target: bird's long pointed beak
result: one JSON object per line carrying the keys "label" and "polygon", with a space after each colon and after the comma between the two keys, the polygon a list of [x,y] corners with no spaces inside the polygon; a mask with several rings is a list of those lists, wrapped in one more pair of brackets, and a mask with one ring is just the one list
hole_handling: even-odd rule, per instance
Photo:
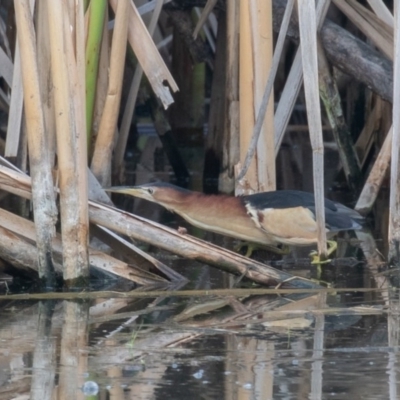
{"label": "bird's long pointed beak", "polygon": [[133,196],[137,196],[140,192],[141,194],[141,190],[139,187],[121,186],[116,186],[118,187],[113,187],[105,188],[103,189],[107,192],[118,193],[131,195]]}

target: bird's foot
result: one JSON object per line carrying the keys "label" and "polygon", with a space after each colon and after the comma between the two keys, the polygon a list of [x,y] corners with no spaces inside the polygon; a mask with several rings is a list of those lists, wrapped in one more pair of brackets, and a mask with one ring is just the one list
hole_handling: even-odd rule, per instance
{"label": "bird's foot", "polygon": [[324,259],[319,255],[317,251],[312,251],[310,254],[311,260],[311,264],[316,266],[316,277],[317,275],[316,281],[319,282],[321,281],[322,271],[322,265],[327,264],[332,260],[330,259]]}
{"label": "bird's foot", "polygon": [[311,264],[314,265],[321,265],[330,263],[332,260],[328,258],[328,259],[321,258],[317,251],[312,251],[310,254],[311,260]]}
{"label": "bird's foot", "polygon": [[290,249],[289,246],[285,245],[281,245],[280,247],[271,245],[262,245],[256,244],[249,242],[242,242],[235,246],[234,249],[237,253],[245,247],[247,247],[246,254],[245,252],[245,257],[251,257],[252,254],[254,250],[261,249],[265,250],[281,255],[286,255],[290,253]]}
{"label": "bird's foot", "polygon": [[337,242],[335,241],[327,241],[327,258],[325,259],[320,256],[317,251],[313,250],[310,254],[311,260],[311,264],[314,265],[321,265],[329,263],[332,261],[329,257],[330,256],[337,250]]}

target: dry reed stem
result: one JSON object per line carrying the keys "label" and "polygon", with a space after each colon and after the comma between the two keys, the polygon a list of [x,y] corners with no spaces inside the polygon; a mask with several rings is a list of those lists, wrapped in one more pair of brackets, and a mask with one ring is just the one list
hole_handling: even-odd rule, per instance
{"label": "dry reed stem", "polygon": [[[271,288],[251,289],[229,289],[179,290],[173,292],[174,296],[179,297],[202,297],[206,298],[220,296],[232,296],[243,297],[244,293],[248,296],[264,295],[303,294],[312,295],[322,293],[331,294],[335,296],[339,293],[372,293],[380,294],[386,290],[378,288],[361,288],[320,288],[300,289],[296,288],[280,289]],[[108,291],[94,292],[59,292],[37,293],[10,294],[0,295],[0,300],[42,300],[59,299],[66,300],[99,299],[116,299],[120,298],[127,299],[164,297],[166,293],[165,290],[155,290],[147,291],[134,290],[127,292]],[[373,314],[382,310],[372,310]]]}
{"label": "dry reed stem", "polygon": [[239,4],[240,0],[231,0],[226,3],[227,9],[226,19],[227,27],[226,71],[225,89],[226,91],[227,110],[225,120],[223,138],[222,165],[222,172],[219,179],[219,188],[220,192],[231,193],[234,187],[234,167],[239,161],[239,87],[239,63],[238,59],[239,49]]}
{"label": "dry reed stem", "polygon": [[193,38],[196,39],[198,34],[207,20],[207,19],[215,6],[216,5],[218,0],[207,0],[207,2],[203,10],[194,30],[193,34]]}
{"label": "dry reed stem", "polygon": [[77,159],[77,138],[86,131],[77,126],[77,118],[82,124],[82,120],[76,113],[77,97],[79,93],[75,93],[77,80],[75,56],[73,50],[69,18],[65,3],[62,8],[56,2],[48,0],[48,8],[52,69],[52,73],[54,88],[54,106],[56,118],[60,192],[61,226],[63,245],[63,261],[64,269],[63,274],[64,280],[69,281],[83,277],[88,277],[89,273],[88,252],[88,217],[83,215],[80,208],[87,205],[87,194],[80,192],[79,188],[83,185],[79,181],[85,178],[86,168],[82,171],[77,170],[80,165]]}
{"label": "dry reed stem", "polygon": [[[202,33],[204,36],[204,42],[208,44],[209,47],[212,54],[215,54],[216,50],[216,38],[219,27],[218,17],[216,15],[210,14],[208,19],[207,24],[203,24],[202,29]],[[198,7],[194,7],[193,11],[195,12],[196,18],[201,18],[202,13],[200,11]],[[193,39],[196,40],[196,39],[193,35]],[[223,30],[226,31],[226,29]]]}
{"label": "dry reed stem", "polygon": [[[299,92],[301,87],[303,74],[302,67],[302,62],[300,49],[298,49],[292,64],[292,66],[278,104],[275,114],[275,153],[277,156],[290,118]],[[316,7],[316,18],[318,29],[319,31],[320,29],[331,1],[323,0],[319,0]]]}
{"label": "dry reed stem", "polygon": [[[141,262],[137,264],[137,268],[143,271],[143,275],[145,275],[145,270],[157,268],[163,276],[172,281],[181,282],[187,281],[187,279],[174,270],[133,244],[132,242],[125,239],[108,229],[102,227],[96,226],[101,234],[99,235],[95,232],[94,234],[104,242],[109,244],[118,254],[126,254],[131,257],[127,259],[130,264],[134,263],[136,266],[136,261],[139,257]],[[153,279],[153,281],[167,282],[167,280],[163,278],[148,272],[147,272]],[[132,262],[132,254],[134,254],[133,262]],[[142,263],[144,260],[144,266]]]}
{"label": "dry reed stem", "polygon": [[37,5],[36,17],[38,52],[38,60],[39,78],[42,102],[43,106],[45,129],[47,138],[46,143],[49,153],[50,160],[54,163],[56,152],[56,134],[55,117],[53,99],[53,85],[51,77],[51,64],[50,41],[48,18],[47,1],[39,1]]}
{"label": "dry reed stem", "polygon": [[387,135],[378,155],[370,172],[368,178],[358,199],[355,210],[363,214],[367,214],[371,209],[376,199],[390,164],[391,153],[392,149],[392,127]]}
{"label": "dry reed stem", "polygon": [[15,50],[14,63],[13,78],[11,90],[11,96],[8,120],[5,153],[5,157],[17,157],[21,131],[22,114],[24,98],[23,93],[23,87],[21,66],[20,49],[19,44],[17,41]]}
{"label": "dry reed stem", "polygon": [[298,0],[299,25],[302,59],[304,78],[304,87],[310,136],[313,153],[313,169],[314,191],[316,210],[316,215],[318,239],[318,251],[320,255],[327,255],[325,220],[324,189],[324,158],[323,154],[324,150],[323,143],[319,93],[318,78],[317,43],[317,29],[315,9],[315,5],[308,0]]}
{"label": "dry reed stem", "polygon": [[[85,52],[84,9],[83,0],[76,1],[64,0],[64,32],[66,55],[69,79],[69,91],[72,103],[71,115],[72,141],[74,147],[71,153],[75,160],[75,171],[74,182],[76,194],[75,203],[78,225],[72,235],[76,235],[75,241],[76,249],[76,253],[71,257],[77,257],[78,265],[75,272],[71,269],[71,273],[76,275],[87,276],[89,265],[88,243],[89,235],[88,202],[88,181],[87,172],[88,168],[85,102]],[[82,267],[82,271],[78,270]]]}
{"label": "dry reed stem", "polygon": [[[240,0],[240,18],[239,51],[239,89],[240,95],[239,104],[240,142],[240,163],[244,160],[251,138],[250,136],[254,125],[254,77],[254,72],[253,65],[257,61],[253,60],[252,40],[250,14],[250,2],[247,0]],[[255,157],[250,164],[247,173],[243,179],[244,187],[240,188],[240,193],[253,193],[258,190],[257,160]],[[236,194],[238,194],[239,187],[237,185],[236,190]]]}
{"label": "dry reed stem", "polygon": [[109,78],[107,96],[97,136],[95,147],[91,164],[91,170],[102,186],[109,186],[111,183],[111,164],[112,150],[114,143],[114,137],[117,127],[117,122],[120,102],[122,91],[122,84],[125,61],[127,37],[129,0],[119,0],[117,8],[110,58]]}
{"label": "dry reed stem", "polygon": [[0,186],[3,190],[11,192],[23,198],[31,200],[31,186],[32,182],[31,177],[22,173],[22,172],[10,167],[0,165]]}
{"label": "dry reed stem", "polygon": [[[141,80],[143,75],[143,68],[138,64],[136,68],[129,92],[124,111],[117,143],[116,145],[114,159],[114,173],[116,176],[120,176],[122,166],[126,149],[129,134],[134,112],[136,102]],[[163,0],[157,0],[157,3],[151,18],[148,29],[150,35],[153,36],[164,2]]]}
{"label": "dry reed stem", "polygon": [[370,11],[358,3],[352,0],[342,1],[344,0],[333,0],[333,2],[355,25],[362,32],[390,59],[393,60],[393,35],[389,26]]}
{"label": "dry reed stem", "polygon": [[392,14],[384,3],[383,0],[367,0],[368,3],[378,17],[385,22],[385,23],[393,28],[394,26],[394,21],[393,16]]}
{"label": "dry reed stem", "polygon": [[39,273],[39,277],[46,280],[46,284],[53,285],[54,273],[52,258],[51,240],[55,232],[55,223],[57,215],[50,162],[46,144],[46,139],[43,116],[43,109],[40,98],[39,79],[34,28],[28,0],[19,0],[14,2],[16,18],[18,40],[21,53],[22,77],[24,92],[24,100],[32,181],[33,205],[37,239]]}
{"label": "dry reed stem", "polygon": [[[259,112],[263,96],[263,89],[267,83],[271,69],[273,53],[273,38],[272,15],[272,0],[257,0],[257,2],[250,2],[250,18],[253,56],[254,84],[254,96],[253,123],[252,128],[249,132],[250,138],[249,146],[251,143],[252,134],[256,121],[256,117]],[[273,92],[270,95],[270,102],[266,112],[266,118],[262,127],[262,134],[257,143],[257,171],[258,181],[257,190],[262,192],[276,190],[276,178],[274,140],[274,109]],[[245,151],[247,152],[248,146]]]}
{"label": "dry reed stem", "polygon": [[[155,93],[159,97],[165,108],[174,102],[168,87],[164,83],[168,83],[173,92],[177,91],[178,87],[165,64],[152,39],[135,5],[132,1],[129,13],[129,23],[128,34],[129,42]],[[115,13],[117,4],[117,0],[110,0],[110,3]]]}
{"label": "dry reed stem", "polygon": [[[38,272],[39,270],[38,259],[36,255],[38,247],[18,235],[0,226],[0,253],[2,258],[21,271],[25,271],[28,272],[33,270]],[[62,266],[55,260],[53,264],[56,270],[61,270]]]}
{"label": "dry reed stem", "polygon": [[275,134],[275,155],[277,156],[279,152],[283,138],[286,132],[289,121],[299,93],[302,85],[303,70],[302,67],[301,51],[298,49],[295,56],[289,73],[275,112],[274,126]]}
{"label": "dry reed stem", "polygon": [[[398,267],[400,264],[400,186],[399,188],[400,176],[399,156],[400,148],[400,96],[393,96],[393,135],[392,142],[391,165],[390,194],[389,235],[388,234],[389,248],[388,260]],[[394,93],[400,93],[400,8],[399,4],[395,4],[394,20],[395,34],[394,81]]]}
{"label": "dry reed stem", "polygon": [[[391,16],[391,23],[388,23],[383,20],[373,12],[372,12],[365,6],[358,2],[354,0],[346,0],[356,12],[358,12],[360,16],[366,20],[369,25],[373,28],[374,32],[378,32],[378,38],[372,40],[376,40],[379,42],[382,40],[391,44],[392,48],[388,48],[387,44],[383,43],[381,44],[386,47],[393,56],[393,48],[394,44],[393,39],[394,28],[393,23],[393,16]],[[371,35],[371,31],[367,36]],[[379,0],[376,2],[379,3]]]}
{"label": "dry reed stem", "polygon": [[[261,102],[257,112],[257,116],[251,140],[243,165],[242,169],[239,174],[237,179],[242,179],[246,173],[251,160],[254,155],[259,137],[260,137],[262,126],[265,119],[267,108],[270,100],[276,74],[284,45],[289,24],[295,0],[289,0],[286,6],[285,12],[282,21],[273,57],[272,66],[271,65],[269,76]],[[276,154],[275,149],[275,136],[274,139],[274,159]]]}
{"label": "dry reed stem", "polygon": [[79,220],[82,228],[78,230],[78,252],[87,257],[88,235],[89,229],[88,206],[88,192],[89,188],[88,167],[88,147],[86,129],[86,118],[85,105],[86,101],[85,82],[85,47],[86,39],[85,32],[84,1],[82,0],[69,1],[73,3],[70,12],[75,23],[74,35],[71,37],[72,41],[68,40],[67,45],[74,47],[69,50],[70,55],[75,53],[76,64],[73,64],[73,59],[69,60],[72,64],[70,67],[73,81],[72,86],[72,90],[77,137],[76,140],[77,188],[79,199]]}

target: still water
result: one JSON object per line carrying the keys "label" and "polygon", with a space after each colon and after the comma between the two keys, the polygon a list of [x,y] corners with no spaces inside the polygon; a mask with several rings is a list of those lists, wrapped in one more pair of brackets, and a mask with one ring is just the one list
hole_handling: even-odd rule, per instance
{"label": "still water", "polygon": [[337,279],[339,287],[352,287],[362,282],[364,289],[356,290],[339,289],[309,294],[273,294],[255,295],[243,288],[243,295],[213,295],[212,287],[220,287],[226,276],[206,266],[183,264],[177,267],[202,288],[211,289],[205,296],[182,296],[169,293],[155,295],[145,294],[143,298],[118,298],[116,292],[108,291],[101,298],[81,300],[2,300],[0,319],[0,399],[166,399],[397,399],[399,375],[399,306],[398,293],[387,286],[381,277],[379,289],[374,289],[376,278],[367,266],[359,264],[345,269],[326,265],[323,275]]}

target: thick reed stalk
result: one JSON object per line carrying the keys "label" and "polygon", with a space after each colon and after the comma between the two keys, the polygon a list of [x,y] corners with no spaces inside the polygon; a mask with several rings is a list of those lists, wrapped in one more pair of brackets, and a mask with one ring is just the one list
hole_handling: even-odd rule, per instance
{"label": "thick reed stalk", "polygon": [[79,278],[87,278],[89,274],[88,247],[87,183],[86,166],[82,166],[86,159],[78,161],[78,153],[81,157],[87,153],[81,148],[84,143],[78,138],[85,136],[84,119],[79,111],[84,103],[80,97],[82,90],[78,84],[83,80],[78,78],[70,26],[70,20],[66,6],[62,7],[54,1],[48,0],[48,12],[50,32],[50,40],[54,97],[54,106],[56,118],[60,195],[61,221],[61,229],[63,244],[63,274],[64,280],[74,285]]}
{"label": "thick reed stalk", "polygon": [[21,54],[21,63],[24,67],[22,71],[26,125],[28,137],[29,155],[32,180],[32,192],[35,224],[37,237],[38,257],[39,277],[45,281],[47,285],[54,285],[54,270],[52,257],[51,242],[55,232],[55,225],[57,214],[50,161],[46,144],[46,139],[43,116],[43,109],[40,94],[34,26],[28,0],[18,0],[14,2],[15,8],[18,40]]}

